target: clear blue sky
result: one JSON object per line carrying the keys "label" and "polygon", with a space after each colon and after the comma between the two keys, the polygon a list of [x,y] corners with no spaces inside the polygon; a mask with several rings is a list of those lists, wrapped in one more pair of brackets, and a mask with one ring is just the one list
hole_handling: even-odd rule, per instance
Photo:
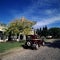
{"label": "clear blue sky", "polygon": [[19,18],[19,19],[23,16],[28,19],[33,21],[37,21],[37,24],[33,27],[37,27],[35,28],[40,27],[41,27],[45,25],[47,25],[49,27],[60,27],[60,0],[0,0],[0,22],[2,22],[7,24],[12,20],[18,18]]}

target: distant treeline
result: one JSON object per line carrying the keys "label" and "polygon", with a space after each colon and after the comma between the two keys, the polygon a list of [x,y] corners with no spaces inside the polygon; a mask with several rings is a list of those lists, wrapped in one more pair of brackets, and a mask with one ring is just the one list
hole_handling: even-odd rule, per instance
{"label": "distant treeline", "polygon": [[48,36],[52,36],[54,38],[60,38],[60,28],[56,27],[50,28],[48,29],[46,25],[45,27],[37,29],[36,31],[39,36],[46,36],[44,37]]}

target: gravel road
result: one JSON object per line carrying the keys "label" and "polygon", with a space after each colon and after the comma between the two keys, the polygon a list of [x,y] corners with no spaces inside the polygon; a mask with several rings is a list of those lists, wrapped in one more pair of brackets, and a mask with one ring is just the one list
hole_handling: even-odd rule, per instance
{"label": "gravel road", "polygon": [[37,50],[25,49],[22,51],[17,51],[19,52],[9,54],[5,56],[3,56],[1,60],[60,60],[60,40],[53,40],[53,42],[47,42],[45,46],[44,47],[42,46]]}

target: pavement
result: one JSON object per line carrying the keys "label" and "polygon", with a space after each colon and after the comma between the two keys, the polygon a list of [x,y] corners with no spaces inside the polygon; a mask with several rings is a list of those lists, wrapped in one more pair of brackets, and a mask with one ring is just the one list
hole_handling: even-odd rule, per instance
{"label": "pavement", "polygon": [[53,39],[51,43],[50,41],[45,43],[47,44],[44,46],[39,47],[39,49],[38,50],[26,49],[21,49],[20,51],[19,47],[16,51],[16,49],[13,50],[15,51],[9,54],[3,55],[5,56],[0,56],[2,58],[0,60],[60,60],[60,39],[55,39],[54,41]]}

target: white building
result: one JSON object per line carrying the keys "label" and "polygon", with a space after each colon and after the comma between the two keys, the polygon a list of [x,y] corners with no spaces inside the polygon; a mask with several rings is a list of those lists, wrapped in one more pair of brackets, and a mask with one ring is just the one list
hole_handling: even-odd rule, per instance
{"label": "white building", "polygon": [[4,36],[4,32],[7,27],[3,25],[0,25],[0,42],[3,42]]}

